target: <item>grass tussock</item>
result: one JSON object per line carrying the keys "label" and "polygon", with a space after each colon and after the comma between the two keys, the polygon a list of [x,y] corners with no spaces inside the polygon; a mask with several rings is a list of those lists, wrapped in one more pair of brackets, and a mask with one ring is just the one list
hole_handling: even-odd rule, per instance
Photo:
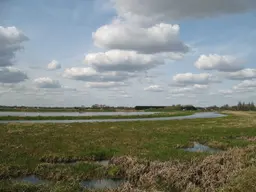
{"label": "grass tussock", "polygon": [[250,192],[256,192],[256,169],[255,165],[247,168],[240,172],[238,176],[231,179],[231,182],[226,185],[226,186],[219,190],[219,192],[245,192],[243,191]]}
{"label": "grass tussock", "polygon": [[41,157],[40,160],[41,162],[50,163],[72,163],[84,161],[98,161],[107,160],[111,158],[115,152],[114,150],[99,150],[95,151],[90,151],[82,156],[73,156],[67,155],[69,156],[64,155],[54,154],[48,154]]}
{"label": "grass tussock", "polygon": [[170,161],[172,162],[160,162],[156,161],[152,162],[129,157],[125,156],[126,157],[113,158],[112,161],[114,164],[119,166],[125,171],[125,175],[131,184],[136,187],[149,190],[178,191],[184,191],[191,192],[195,190],[209,192],[213,192],[217,189],[232,181],[231,179],[238,175],[243,170],[244,170],[251,165],[250,161],[252,157],[251,154],[255,154],[256,150],[256,147],[249,147],[247,148],[241,148],[233,149],[220,153],[214,155],[208,156],[202,160],[194,160],[189,163]]}
{"label": "grass tussock", "polygon": [[95,179],[108,178],[119,178],[123,177],[123,174],[117,166],[110,166],[106,167],[95,164],[85,163],[77,163],[72,165],[58,164],[60,165],[52,164],[45,163],[43,164],[39,164],[36,168],[34,174],[43,178],[47,180],[57,181],[61,181],[80,180],[78,181],[85,180]]}

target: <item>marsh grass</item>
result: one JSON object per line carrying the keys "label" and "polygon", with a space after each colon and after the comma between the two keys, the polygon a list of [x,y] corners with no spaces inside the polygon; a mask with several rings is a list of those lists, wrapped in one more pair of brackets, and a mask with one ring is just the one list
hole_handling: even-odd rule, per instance
{"label": "marsh grass", "polygon": [[[240,137],[256,137],[256,122],[252,121],[256,116],[256,112],[248,115],[231,115],[227,117],[212,119],[199,119],[147,122],[120,122],[57,124],[25,124],[13,123],[0,125],[0,176],[1,180],[0,185],[0,191],[18,191],[19,186],[24,191],[52,191],[70,189],[69,191],[80,191],[76,187],[79,180],[84,179],[126,177],[131,181],[118,190],[105,190],[122,192],[133,191],[165,191],[179,189],[182,183],[189,189],[198,190],[207,188],[211,189],[223,187],[230,182],[229,178],[236,178],[236,172],[230,170],[237,166],[237,172],[244,170],[253,164],[255,156],[248,151],[246,147],[254,143],[253,141],[233,138]],[[224,157],[224,164],[220,164],[223,153],[209,156],[209,153],[194,153],[181,150],[176,146],[190,146],[195,141],[216,148],[220,148],[228,151]],[[45,186],[39,189],[35,186],[24,184],[15,184],[6,180],[32,174],[55,182],[50,186]],[[131,158],[131,163],[136,162],[130,169],[128,160],[123,169],[123,163],[116,163],[115,159],[123,157]],[[107,159],[113,159],[108,167],[101,166],[93,162]],[[250,156],[250,160],[242,158],[248,153]],[[187,174],[182,177],[178,175],[183,172]],[[238,147],[242,149],[234,149],[236,153],[231,149]],[[69,164],[76,161],[79,161],[75,164]],[[74,186],[68,184],[74,182]],[[224,173],[229,176],[224,177]],[[234,160],[238,161],[237,165]]]}
{"label": "marsh grass", "polygon": [[[250,155],[255,155],[256,150],[255,146],[244,148],[239,148],[231,149],[226,152],[219,153],[214,155],[208,156],[202,159],[195,159],[190,162],[168,162],[150,161],[138,159],[126,156],[111,159],[113,163],[121,167],[125,171],[125,175],[133,186],[140,188],[149,190],[180,191],[193,191],[195,190],[212,192],[229,183],[230,183],[231,189],[233,185],[237,186],[238,182],[236,180],[241,180],[241,175],[245,179],[251,175],[251,179],[242,182],[241,186],[248,184],[247,189],[253,189],[254,184],[256,177],[252,171],[248,172],[248,168],[256,165],[255,162],[251,162],[252,156]],[[240,176],[234,180],[231,178],[235,178]]]}

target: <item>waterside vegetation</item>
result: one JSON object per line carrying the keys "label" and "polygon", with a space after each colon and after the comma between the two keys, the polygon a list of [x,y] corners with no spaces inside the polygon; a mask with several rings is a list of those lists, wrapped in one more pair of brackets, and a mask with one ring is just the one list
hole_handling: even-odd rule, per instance
{"label": "waterside vegetation", "polygon": [[[256,112],[235,112],[225,111],[230,116],[213,119],[197,119],[147,122],[85,123],[61,124],[27,124],[11,123],[0,126],[1,141],[0,146],[0,191],[51,191],[98,191],[81,188],[79,183],[84,180],[107,178],[114,179],[122,178],[127,181],[118,189],[100,190],[118,192],[132,191],[176,191],[180,192],[185,191],[197,192],[202,191],[221,191],[230,192],[243,191],[254,192],[256,179],[255,171],[256,161],[255,151],[256,131]],[[216,154],[187,152],[182,149],[191,146],[195,141],[224,151]],[[14,179],[28,175],[34,175],[50,182],[45,184],[35,185],[18,182]],[[110,160],[110,164],[106,166],[96,163],[102,160]]]}

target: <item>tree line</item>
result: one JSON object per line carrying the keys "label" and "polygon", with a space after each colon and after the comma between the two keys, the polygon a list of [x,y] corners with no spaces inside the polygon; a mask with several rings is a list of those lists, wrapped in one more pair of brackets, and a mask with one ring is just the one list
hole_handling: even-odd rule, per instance
{"label": "tree line", "polygon": [[227,104],[220,107],[215,106],[207,107],[207,109],[214,110],[229,110],[244,111],[256,111],[256,107],[254,103],[255,102],[249,102],[247,103],[239,101],[237,105],[231,106],[227,105]]}

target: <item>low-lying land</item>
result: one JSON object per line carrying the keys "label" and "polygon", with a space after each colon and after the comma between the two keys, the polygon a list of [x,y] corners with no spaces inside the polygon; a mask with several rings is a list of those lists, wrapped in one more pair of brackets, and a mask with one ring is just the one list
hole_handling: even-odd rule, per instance
{"label": "low-lying land", "polygon": [[194,114],[194,112],[187,111],[185,112],[167,112],[151,114],[141,115],[107,115],[87,116],[39,116],[0,116],[0,121],[3,120],[7,121],[18,120],[84,120],[103,119],[130,119],[149,118],[168,117],[181,116],[185,116]]}
{"label": "low-lying land", "polygon": [[[92,179],[109,178],[122,178],[126,180],[125,184],[117,189],[100,191],[128,191],[132,192],[137,191],[189,191],[194,192],[213,191],[236,192],[243,191],[254,192],[256,179],[256,150],[253,139],[256,135],[256,113],[251,112],[246,115],[236,114],[221,118],[211,119],[199,119],[146,122],[86,123],[60,124],[36,124],[30,123],[26,124],[12,123],[0,125],[0,191],[72,191],[80,191],[85,190],[79,185],[80,181]],[[181,150],[185,147],[191,146],[195,141],[225,151],[216,154],[202,153],[194,153]],[[12,181],[16,178],[28,175],[33,175],[51,182],[46,184],[34,185]],[[110,159],[110,165],[106,166],[100,165],[96,161]]]}

